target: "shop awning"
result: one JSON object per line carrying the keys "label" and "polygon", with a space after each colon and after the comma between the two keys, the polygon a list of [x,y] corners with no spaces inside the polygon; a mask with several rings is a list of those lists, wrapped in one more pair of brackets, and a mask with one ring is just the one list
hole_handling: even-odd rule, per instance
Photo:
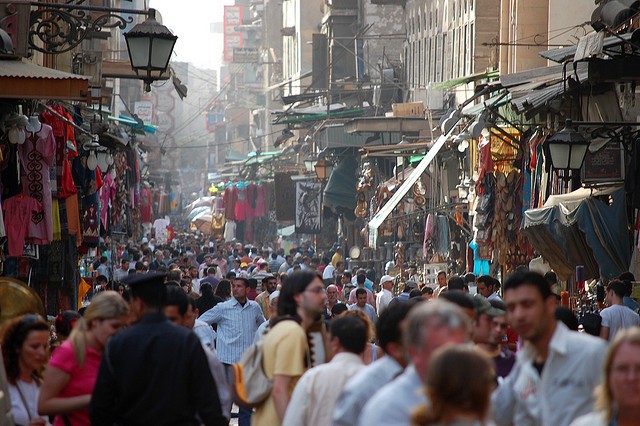
{"label": "shop awning", "polygon": [[331,174],[324,191],[323,205],[352,214],[356,206],[356,191],[358,162],[354,156],[345,156],[334,169]]}
{"label": "shop awning", "polygon": [[109,116],[108,117],[109,120],[128,126],[137,131],[145,132],[146,133],[155,134],[157,130],[157,126],[153,125],[144,124],[143,126],[134,119],[126,116],[120,115],[119,117]]}
{"label": "shop awning", "polygon": [[[577,51],[578,45],[571,46],[539,52],[539,55],[556,63],[562,63],[574,57]],[[619,46],[632,39],[632,33],[625,34],[619,35],[604,38],[603,45],[603,51]]]}
{"label": "shop awning", "polygon": [[528,210],[525,212],[522,232],[563,281],[574,275],[576,265],[583,265],[586,279],[602,277],[608,279],[615,278],[628,269],[630,262],[630,256],[625,194],[624,188],[618,186],[600,189],[581,188],[568,194],[551,196],[542,208]]}
{"label": "shop awning", "polygon": [[456,131],[456,127],[459,122],[459,119],[450,129],[447,133],[440,136],[425,156],[406,179],[384,206],[379,210],[369,222],[369,246],[375,248],[377,243],[377,231],[379,227],[390,214],[415,183],[427,169],[440,150],[445,144],[448,138]]}
{"label": "shop awning", "polygon": [[442,83],[435,85],[436,89],[447,89],[454,88],[461,85],[481,80],[490,79],[494,79],[499,77],[499,71],[489,71],[487,72],[479,73],[461,78],[449,80]]}
{"label": "shop awning", "polygon": [[0,98],[15,99],[49,99],[72,100],[87,100],[89,77],[60,71],[20,60],[0,60]]}
{"label": "shop awning", "polygon": [[421,131],[430,129],[429,121],[421,117],[363,117],[351,120],[344,124],[344,128],[346,133],[365,132],[397,132],[405,134],[412,133],[418,133]]}
{"label": "shop awning", "polygon": [[282,154],[284,150],[278,150],[274,151],[263,152],[256,155],[256,152],[252,152],[248,154],[249,159],[244,163],[245,165],[262,164],[266,163],[271,162],[278,159]]}

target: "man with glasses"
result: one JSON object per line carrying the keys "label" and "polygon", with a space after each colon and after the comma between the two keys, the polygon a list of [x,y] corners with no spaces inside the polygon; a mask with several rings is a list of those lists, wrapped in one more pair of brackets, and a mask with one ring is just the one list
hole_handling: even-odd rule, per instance
{"label": "man with glasses", "polygon": [[311,352],[307,338],[307,333],[325,309],[326,297],[325,289],[321,277],[310,271],[303,271],[292,274],[283,284],[278,302],[278,315],[271,329],[264,337],[264,352],[263,365],[266,376],[273,380],[273,386],[270,395],[267,400],[256,409],[253,420],[255,425],[277,425],[281,424],[296,383],[308,367],[313,364],[317,348]]}
{"label": "man with glasses", "polygon": [[506,315],[506,307],[503,302],[496,300],[489,301],[477,294],[473,299],[476,306],[476,315],[473,330],[473,340],[477,348],[483,351],[493,359],[495,364],[496,374],[499,377],[506,377],[512,369],[516,359],[515,353],[507,349],[502,347],[502,341],[506,333],[508,326]]}

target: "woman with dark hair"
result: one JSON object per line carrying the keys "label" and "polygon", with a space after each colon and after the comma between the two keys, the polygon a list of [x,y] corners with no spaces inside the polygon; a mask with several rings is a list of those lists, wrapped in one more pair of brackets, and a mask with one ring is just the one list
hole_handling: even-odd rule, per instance
{"label": "woman with dark hair", "polygon": [[19,425],[39,426],[50,425],[45,417],[40,416],[37,409],[38,400],[40,392],[41,374],[47,359],[49,336],[49,326],[40,315],[27,315],[16,318],[5,323],[0,343],[4,360],[6,373],[9,384],[9,392],[11,403],[11,410],[15,423]]}
{"label": "woman with dark hair", "polygon": [[281,288],[277,309],[277,316],[273,322],[271,329],[264,337],[264,370],[267,376],[273,380],[271,395],[256,411],[252,420],[252,424],[259,426],[281,425],[293,390],[297,381],[311,364],[311,355],[306,332],[314,325],[325,309],[326,295],[325,289],[321,276],[313,272],[307,271],[301,271],[291,274]]}
{"label": "woman with dark hair", "polygon": [[214,294],[211,284],[207,283],[203,283],[200,289],[201,293],[201,296],[195,300],[195,303],[200,315],[217,305],[219,303],[223,301],[222,299]]}
{"label": "woman with dark hair", "polygon": [[216,287],[214,294],[220,298],[224,301],[228,301],[231,297],[231,282],[228,280],[221,280]]}

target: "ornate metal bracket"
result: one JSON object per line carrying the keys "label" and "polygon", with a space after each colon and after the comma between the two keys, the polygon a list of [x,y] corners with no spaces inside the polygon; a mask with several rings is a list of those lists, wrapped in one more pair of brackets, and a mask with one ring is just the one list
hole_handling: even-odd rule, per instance
{"label": "ornate metal bracket", "polygon": [[31,12],[30,17],[29,44],[32,49],[45,53],[57,54],[69,51],[79,45],[88,35],[101,31],[105,28],[119,28],[123,31],[129,23],[133,23],[133,16],[126,17],[113,13],[108,13],[96,16],[83,10],[76,10],[70,11],[44,7]]}
{"label": "ornate metal bracket", "polygon": [[151,11],[130,9],[119,9],[102,7],[86,6],[82,4],[86,0],[63,0],[65,3],[49,3],[34,1],[28,2],[0,0],[0,5],[6,4],[8,15],[3,20],[11,19],[16,20],[16,16],[22,13],[12,5],[29,5],[32,9],[29,13],[28,45],[31,49],[50,54],[58,54],[70,51],[92,34],[99,32],[105,29],[118,28],[122,30],[135,21],[132,15],[149,15]]}

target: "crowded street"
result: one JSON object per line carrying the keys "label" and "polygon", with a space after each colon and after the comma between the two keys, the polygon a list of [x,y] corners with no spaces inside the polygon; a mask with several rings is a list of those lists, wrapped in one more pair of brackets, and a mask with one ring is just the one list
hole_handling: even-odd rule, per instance
{"label": "crowded street", "polygon": [[58,0],[36,1],[0,0],[0,426],[640,426],[640,149],[639,0],[387,0]]}

